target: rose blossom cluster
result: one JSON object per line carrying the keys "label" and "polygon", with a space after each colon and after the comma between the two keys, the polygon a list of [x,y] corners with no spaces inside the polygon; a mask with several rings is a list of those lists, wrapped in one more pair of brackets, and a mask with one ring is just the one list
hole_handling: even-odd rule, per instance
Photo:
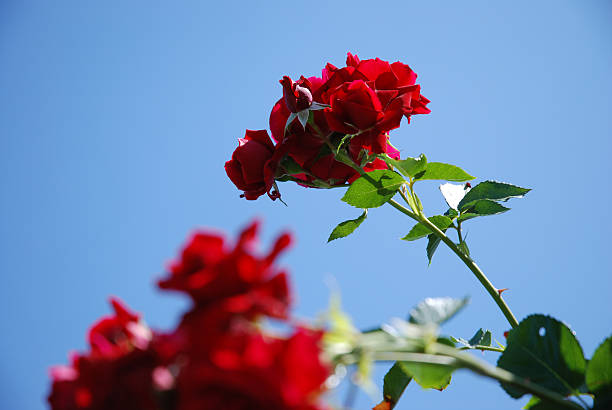
{"label": "rose blossom cluster", "polygon": [[[385,154],[399,160],[399,153],[389,142],[389,131],[399,127],[402,117],[409,119],[413,114],[427,114],[429,100],[420,94],[420,86],[416,84],[417,75],[409,66],[400,62],[391,63],[377,58],[362,60],[348,52],[345,68],[338,68],[328,63],[322,71],[322,77],[299,78],[296,82],[286,75],[280,80],[283,90],[283,97],[274,105],[270,117],[271,139],[266,130],[248,130],[225,167],[228,176],[237,187],[244,192],[241,196],[253,200],[266,193],[273,199],[281,197],[275,181],[293,181],[308,187],[326,188],[345,185],[360,176],[347,160],[368,170],[387,168],[383,160],[376,158],[376,154]],[[341,151],[344,156],[344,161],[335,160]]]}
{"label": "rose blossom cluster", "polygon": [[290,245],[291,238],[287,233],[279,237],[268,254],[259,257],[255,251],[258,225],[256,221],[243,231],[235,244],[231,247],[222,236],[207,232],[199,232],[192,236],[177,261],[170,265],[168,276],[159,281],[159,288],[188,294],[194,303],[173,332],[164,333],[150,330],[138,316],[116,299],[110,299],[115,313],[101,319],[91,327],[88,334],[89,352],[74,354],[70,366],[55,366],[51,371],[52,387],[48,400],[53,410],[198,410],[211,409],[322,410],[320,398],[329,369],[320,356],[321,331],[298,327],[287,337],[265,333],[257,323],[263,316],[286,320],[291,299],[286,274],[273,266],[277,256]]}

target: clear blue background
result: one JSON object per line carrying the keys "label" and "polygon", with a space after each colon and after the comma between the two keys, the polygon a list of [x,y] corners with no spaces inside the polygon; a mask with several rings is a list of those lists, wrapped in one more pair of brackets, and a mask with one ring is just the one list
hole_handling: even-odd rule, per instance
{"label": "clear blue background", "polygon": [[[511,201],[512,212],[466,223],[473,256],[499,288],[511,288],[505,295],[518,318],[537,311],[550,314],[573,326],[588,357],[612,329],[610,234],[612,103],[612,8],[607,1],[419,2],[262,2],[146,1],[112,2],[3,0],[0,4],[0,212],[2,285],[0,289],[1,328],[0,409],[42,409],[49,385],[47,370],[52,364],[66,363],[69,350],[85,348],[84,335],[90,323],[108,312],[107,295],[118,295],[158,328],[171,328],[186,305],[182,298],[159,293],[153,285],[193,228],[211,226],[234,234],[256,215],[264,219],[264,247],[281,229],[292,229],[299,241],[281,263],[290,268],[298,298],[295,313],[300,317],[314,317],[327,306],[329,291],[325,278],[334,277],[343,295],[344,306],[360,327],[369,327],[405,313],[426,296],[472,296],[471,305],[443,329],[449,334],[468,337],[480,326],[488,328],[503,342],[504,318],[465,267],[442,246],[428,269],[423,243],[400,242],[413,223],[389,207],[376,208],[355,235],[326,245],[327,235],[337,223],[360,213],[339,200],[342,190],[319,191],[281,184],[287,207],[264,198],[252,203],[241,199],[222,168],[246,128],[266,129],[270,109],[282,92],[278,80],[284,75],[318,75],[326,62],[343,65],[346,51],[411,64],[433,111],[392,133],[392,140],[405,156],[426,153],[430,160],[456,163],[481,179],[496,179],[534,188],[525,199]],[[518,409],[526,400],[509,399],[496,383],[459,371],[447,391],[425,391],[411,384],[398,408]],[[418,188],[426,208],[431,215],[446,209],[434,181]],[[362,392],[355,407],[363,410],[375,402]],[[385,369],[381,367],[375,376],[378,386]],[[483,356],[494,362],[494,352]]]}

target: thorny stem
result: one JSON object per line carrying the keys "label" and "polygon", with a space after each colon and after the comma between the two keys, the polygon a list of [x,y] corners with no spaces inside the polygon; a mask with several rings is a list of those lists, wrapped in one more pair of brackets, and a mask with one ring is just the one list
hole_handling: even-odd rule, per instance
{"label": "thorny stem", "polygon": [[463,242],[462,234],[461,229],[461,222],[458,221],[457,224],[456,228],[458,235],[458,239],[460,243]]}
{"label": "thorny stem", "polygon": [[[446,366],[456,369],[467,369],[488,378],[512,385],[523,389],[527,392],[544,400],[555,403],[563,408],[574,409],[584,409],[579,404],[565,399],[564,396],[514,374],[506,370],[492,365],[467,353],[440,343],[434,342],[421,347],[428,353],[414,351],[415,345],[406,346],[407,350],[395,345],[395,349],[385,345],[378,346],[378,348],[371,352],[371,358],[376,361],[398,361]],[[346,365],[357,363],[360,359],[359,355],[349,352],[338,356],[336,360]]]}
{"label": "thorny stem", "polygon": [[420,217],[391,198],[389,204],[406,215],[428,227],[432,232],[436,236],[448,246],[464,263],[472,272],[494,300],[510,324],[513,328],[518,326],[517,320],[508,306],[501,296],[498,289],[491,283],[487,277],[473,260],[462,252],[453,241],[449,238],[435,225],[426,218],[424,216]]}
{"label": "thorny stem", "polygon": [[[510,325],[514,328],[518,326],[518,321],[506,303],[501,296],[501,292],[494,286],[484,273],[472,259],[459,249],[455,243],[449,238],[435,225],[426,218],[419,209],[419,215],[411,211],[392,199],[387,202],[395,208],[406,215],[429,228],[431,232],[449,247],[464,263],[476,277],[496,303],[506,318]],[[361,176],[366,172],[347,155],[341,151],[334,157],[339,161],[348,165],[358,172]],[[406,202],[410,204],[409,199],[402,189],[399,189],[400,194]],[[326,138],[321,136],[334,152],[333,144]],[[414,195],[411,190],[411,195]]]}
{"label": "thorny stem", "polygon": [[574,409],[583,409],[580,405],[571,401],[567,400],[561,395],[518,376],[501,368],[493,366],[488,363],[473,356],[444,345],[437,343],[428,346],[428,353],[402,352],[377,352],[373,354],[373,358],[378,361],[407,361],[417,363],[437,364],[457,368],[469,369],[482,376],[519,387],[540,398],[555,403],[563,408]]}

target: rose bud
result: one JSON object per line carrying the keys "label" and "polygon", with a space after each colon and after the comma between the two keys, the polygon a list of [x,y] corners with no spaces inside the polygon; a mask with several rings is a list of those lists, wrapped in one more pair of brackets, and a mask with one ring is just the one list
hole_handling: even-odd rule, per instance
{"label": "rose bud", "polygon": [[292,113],[296,113],[310,107],[312,103],[313,99],[311,91],[311,86],[309,80],[302,76],[297,82],[293,82],[291,78],[285,75],[282,80],[278,81],[283,85],[283,95],[286,106]]}
{"label": "rose bud", "polygon": [[266,172],[270,160],[273,156],[275,148],[266,130],[247,130],[244,138],[239,139],[239,145],[233,153],[231,160],[225,163],[225,169],[228,176],[238,189],[243,190],[245,193],[240,196],[252,201],[270,190],[274,181],[272,172]]}

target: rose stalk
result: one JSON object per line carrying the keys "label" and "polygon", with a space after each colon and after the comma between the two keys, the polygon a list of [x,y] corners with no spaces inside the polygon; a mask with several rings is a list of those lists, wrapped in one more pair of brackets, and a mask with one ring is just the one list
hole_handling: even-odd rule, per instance
{"label": "rose stalk", "polygon": [[[429,113],[428,100],[420,94],[420,87],[416,82],[417,75],[410,67],[400,62],[391,63],[378,59],[361,60],[349,52],[345,67],[339,68],[329,64],[323,69],[321,77],[301,78],[295,82],[285,75],[280,81],[284,96],[277,101],[270,116],[270,126],[276,145],[272,143],[265,130],[249,131],[225,166],[228,175],[247,199],[255,199],[267,191],[271,199],[281,198],[274,181],[293,181],[303,186],[315,188],[348,187],[359,178],[369,178],[370,172],[377,170],[402,171],[399,153],[389,142],[389,132],[399,127],[403,117],[410,121],[412,115]],[[389,196],[377,206],[387,203],[419,223],[432,235],[449,247],[476,277],[493,299],[512,327],[516,327],[518,322],[498,290],[466,252],[467,245],[462,237],[460,216],[449,219],[459,236],[459,244],[454,243],[444,232],[450,224],[441,229],[426,217],[413,187],[419,176],[404,172],[409,179],[395,185],[391,191],[399,192],[410,208],[404,207]],[[370,178],[370,185],[378,191],[380,183]],[[352,202],[354,206],[368,208],[368,204],[361,206]]]}

